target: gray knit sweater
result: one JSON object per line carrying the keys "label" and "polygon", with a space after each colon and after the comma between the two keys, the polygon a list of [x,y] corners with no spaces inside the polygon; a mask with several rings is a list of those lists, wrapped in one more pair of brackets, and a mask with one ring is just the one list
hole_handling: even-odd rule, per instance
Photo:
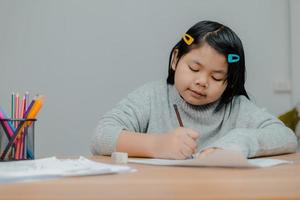
{"label": "gray knit sweater", "polygon": [[209,147],[216,147],[224,149],[239,150],[247,157],[252,157],[295,152],[297,147],[297,141],[294,133],[276,118],[256,106],[244,96],[236,96],[233,100],[232,104],[225,105],[219,112],[214,112],[218,102],[207,105],[199,106],[194,106],[187,103],[180,97],[174,85],[170,85],[163,81],[158,81],[146,84],[131,93],[114,108],[103,116],[99,122],[91,143],[91,150],[93,154],[109,155],[115,150],[116,142],[121,131],[126,130],[148,134],[153,133],[159,133],[163,134],[179,126],[173,106],[173,104],[177,104],[184,126],[188,128],[191,128],[199,133],[198,146],[199,151]]}

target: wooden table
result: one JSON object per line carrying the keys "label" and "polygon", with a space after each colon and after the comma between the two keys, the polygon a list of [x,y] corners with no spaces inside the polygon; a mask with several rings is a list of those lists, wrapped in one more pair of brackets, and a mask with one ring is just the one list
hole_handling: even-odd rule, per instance
{"label": "wooden table", "polygon": [[[281,159],[292,160],[296,162],[294,164],[284,165],[267,168],[244,169],[222,168],[177,167],[157,166],[129,164],[139,171],[132,173],[66,178],[54,180],[29,183],[0,184],[0,199],[26,199],[30,200],[37,199],[41,200],[46,199],[52,200],[59,199],[80,199],[84,200],[93,199],[135,199],[139,200],[156,199],[170,199],[175,200],[182,199],[186,200],[191,199],[261,199],[300,199],[300,153],[273,157]],[[93,159],[105,162],[110,162],[110,157],[93,157]]]}

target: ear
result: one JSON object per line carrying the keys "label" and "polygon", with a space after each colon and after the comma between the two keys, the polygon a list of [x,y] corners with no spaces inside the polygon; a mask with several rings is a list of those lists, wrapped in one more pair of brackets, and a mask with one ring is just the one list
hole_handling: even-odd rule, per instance
{"label": "ear", "polygon": [[174,49],[173,54],[172,52],[172,56],[171,65],[173,70],[175,71],[176,69],[177,64],[178,60],[178,49]]}

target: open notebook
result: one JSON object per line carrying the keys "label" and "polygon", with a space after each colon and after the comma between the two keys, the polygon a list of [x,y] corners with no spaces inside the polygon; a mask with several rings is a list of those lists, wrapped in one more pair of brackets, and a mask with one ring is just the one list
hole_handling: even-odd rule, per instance
{"label": "open notebook", "polygon": [[146,164],[154,165],[177,166],[211,167],[230,167],[242,168],[265,167],[269,167],[277,165],[282,164],[292,163],[292,161],[280,160],[277,159],[265,158],[247,159],[240,153],[236,151],[220,150],[206,156],[200,159],[173,160],[159,159],[141,159],[139,158],[129,159],[129,162],[133,163]]}

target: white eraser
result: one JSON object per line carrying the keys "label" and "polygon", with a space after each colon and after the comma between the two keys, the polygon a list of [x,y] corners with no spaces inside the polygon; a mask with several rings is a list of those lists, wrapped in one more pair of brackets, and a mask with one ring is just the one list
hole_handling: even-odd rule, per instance
{"label": "white eraser", "polygon": [[128,153],[124,152],[113,152],[111,155],[111,157],[113,161],[114,162],[118,164],[127,164],[128,158]]}

